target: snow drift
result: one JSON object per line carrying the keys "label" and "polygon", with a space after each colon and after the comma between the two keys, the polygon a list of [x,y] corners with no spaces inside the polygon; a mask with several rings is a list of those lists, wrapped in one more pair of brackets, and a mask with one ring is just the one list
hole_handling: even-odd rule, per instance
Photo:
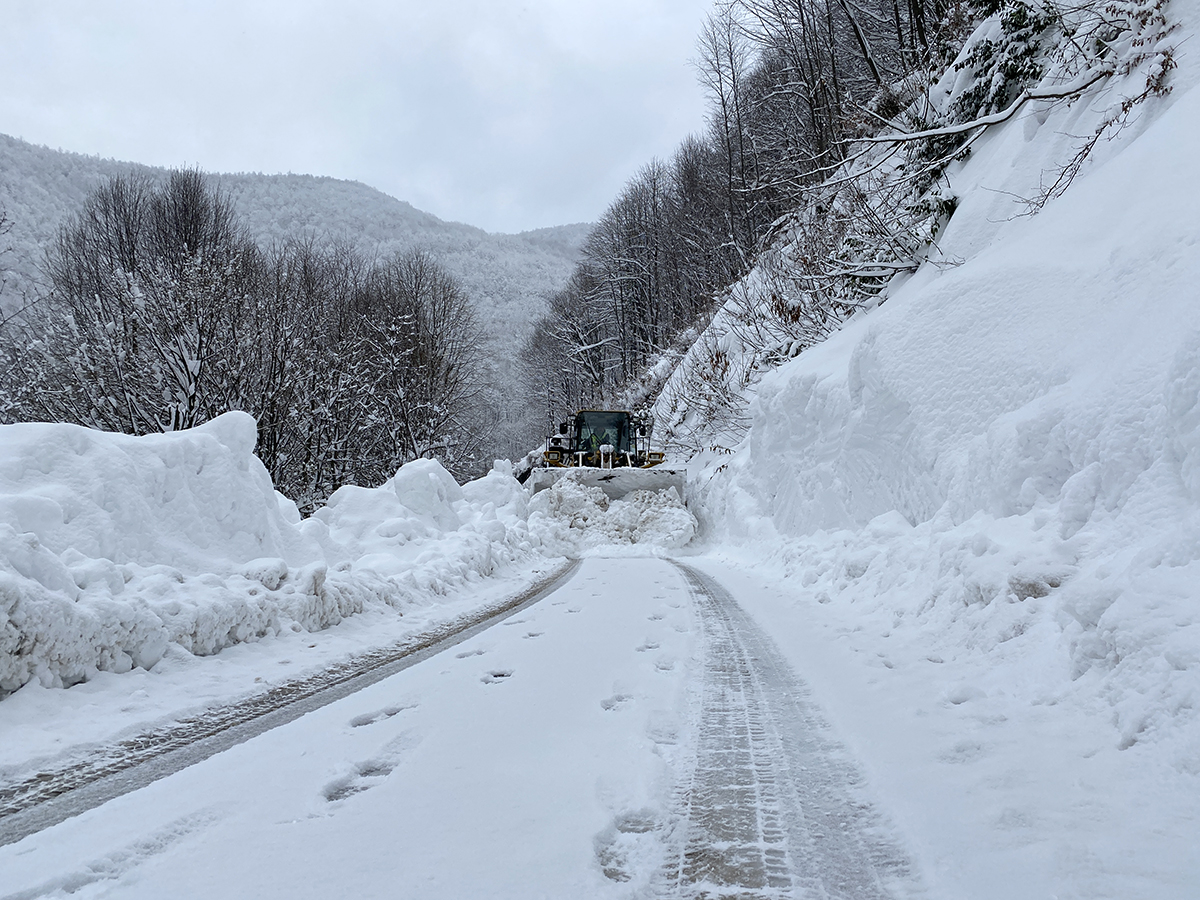
{"label": "snow drift", "polygon": [[[1075,135],[1087,134],[1120,97],[1120,83],[1077,103],[1037,108],[983,138],[950,176],[959,206],[938,244],[946,265],[926,265],[905,284],[895,284],[885,305],[856,317],[841,331],[760,381],[749,435],[733,456],[710,460],[696,480],[701,519],[715,536],[775,550],[811,597],[847,605],[885,634],[895,627],[920,630],[927,647],[993,657],[1032,703],[1072,692],[1110,705],[1120,746],[1163,739],[1180,769],[1200,773],[1200,732],[1195,713],[1200,677],[1200,244],[1199,185],[1200,93],[1182,72],[1172,97],[1102,149],[1066,192],[1033,218],[1016,198],[1036,195],[1043,173],[1062,163]],[[1037,653],[1047,641],[1060,648],[1056,654]]]}
{"label": "snow drift", "polygon": [[317,631],[373,604],[406,605],[424,601],[532,551],[521,487],[502,467],[462,489],[437,462],[424,459],[411,463],[380,489],[342,488],[318,516],[302,522],[294,504],[274,491],[268,473],[253,454],[256,426],[250,415],[231,412],[191,431],[138,437],[99,432],[70,425],[26,424],[0,426],[0,693],[12,691],[35,677],[48,686],[72,685],[98,670],[121,672],[154,665],[172,642],[195,654],[212,654],[231,644],[290,629]]}
{"label": "snow drift", "polygon": [[549,489],[538,492],[529,503],[529,528],[546,554],[575,557],[600,548],[612,553],[616,548],[637,545],[644,550],[664,550],[682,548],[694,537],[697,523],[673,486],[663,491],[640,490],[631,492],[622,499],[610,500],[600,487],[580,483],[577,470],[569,472]]}

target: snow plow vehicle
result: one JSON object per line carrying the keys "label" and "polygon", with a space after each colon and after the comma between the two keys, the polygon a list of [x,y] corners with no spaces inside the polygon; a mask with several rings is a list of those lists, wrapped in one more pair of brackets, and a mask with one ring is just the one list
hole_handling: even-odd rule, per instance
{"label": "snow plow vehicle", "polygon": [[573,481],[601,488],[610,499],[619,499],[636,490],[665,491],[673,486],[683,501],[686,469],[665,467],[663,452],[650,450],[651,420],[626,411],[612,410],[582,410],[575,415],[572,422],[560,425],[558,433],[550,437],[539,464],[531,469],[525,483],[533,494],[550,487],[569,474]]}

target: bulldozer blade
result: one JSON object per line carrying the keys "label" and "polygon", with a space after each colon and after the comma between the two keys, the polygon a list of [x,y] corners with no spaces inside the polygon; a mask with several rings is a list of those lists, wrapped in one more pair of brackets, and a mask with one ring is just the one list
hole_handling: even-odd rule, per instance
{"label": "bulldozer blade", "polygon": [[632,492],[640,490],[663,491],[674,486],[681,500],[685,500],[686,469],[657,466],[652,468],[637,468],[621,467],[610,469],[583,467],[559,468],[537,468],[531,472],[527,485],[533,494],[550,487],[566,476],[581,484],[601,488],[609,499],[620,499]]}

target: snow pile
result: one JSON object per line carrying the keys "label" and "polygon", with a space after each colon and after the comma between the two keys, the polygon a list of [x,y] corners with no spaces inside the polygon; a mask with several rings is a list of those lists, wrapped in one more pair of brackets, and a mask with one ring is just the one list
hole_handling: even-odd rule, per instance
{"label": "snow pile", "polygon": [[313,517],[328,528],[327,546],[358,565],[424,593],[441,594],[464,579],[492,573],[497,566],[533,549],[526,521],[526,492],[511,475],[511,467],[501,461],[484,477],[461,487],[436,460],[421,459],[409,463],[379,489],[344,486],[332,495],[327,505]]}
{"label": "snow pile", "polygon": [[293,561],[312,557],[315,548],[290,526],[279,506],[268,473],[251,455],[257,435],[254,420],[244,413],[230,413],[187,433],[130,437],[66,425],[36,424],[1,426],[0,473],[4,487],[0,502],[0,516],[18,532],[36,534],[42,544],[58,555],[71,548],[88,557],[125,563],[170,565],[190,572],[207,571],[215,548],[220,547],[224,557],[246,560],[264,556],[286,557]]}
{"label": "snow pile", "polygon": [[750,434],[732,457],[709,458],[697,479],[700,515],[714,536],[774,549],[803,587],[821,600],[848,605],[882,634],[916,628],[930,649],[988,656],[1008,671],[1013,688],[1032,704],[1067,696],[1107,704],[1120,747],[1156,741],[1181,771],[1200,772],[1200,727],[1195,713],[1200,681],[1200,320],[1197,316],[1200,163],[1193,150],[1200,138],[1200,94],[1182,74],[1172,97],[1099,152],[1067,192],[1031,219],[1013,198],[1035,196],[1044,173],[1065,159],[1075,135],[1090,133],[1121,87],[1070,106],[1042,107],[985,137],[949,177],[960,203],[939,243],[942,256],[961,265],[923,268],[879,307],[762,380],[757,391]]}
{"label": "snow pile", "polygon": [[51,687],[77,683],[98,670],[120,672],[153,666],[172,643],[201,656],[285,629],[318,631],[372,604],[408,605],[485,574],[533,549],[524,522],[524,492],[508,473],[498,470],[461,490],[436,462],[422,459],[403,468],[381,489],[344,488],[320,517],[301,522],[294,504],[274,492],[268,473],[252,453],[257,429],[248,414],[230,413],[192,431],[137,437],[99,432],[69,425],[29,424],[0,426],[0,693],[12,691],[34,678]]}
{"label": "snow pile", "polygon": [[663,491],[634,491],[619,500],[610,500],[599,487],[581,484],[569,473],[550,488],[539,492],[529,502],[529,531],[548,555],[577,557],[586,552],[604,548],[635,545],[664,550],[681,548],[694,537],[697,523],[673,487]]}

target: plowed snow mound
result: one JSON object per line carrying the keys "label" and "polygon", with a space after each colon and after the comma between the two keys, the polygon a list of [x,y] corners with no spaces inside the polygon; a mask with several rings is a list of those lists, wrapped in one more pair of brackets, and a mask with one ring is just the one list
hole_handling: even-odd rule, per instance
{"label": "plowed snow mound", "polygon": [[198,656],[285,631],[318,631],[376,604],[399,608],[426,603],[533,550],[525,528],[525,493],[504,465],[463,488],[434,460],[412,461],[379,489],[343,487],[317,515],[302,522],[295,504],[275,492],[267,471],[253,453],[257,426],[251,416],[233,411],[190,431],[136,437],[59,424],[0,425],[0,697],[35,679],[50,688],[86,681],[97,672],[152,668],[173,645]]}
{"label": "plowed snow mound", "polygon": [[545,551],[551,555],[577,556],[584,552],[602,547],[639,545],[659,549],[674,549],[686,545],[695,534],[697,523],[673,487],[663,491],[633,491],[621,500],[610,500],[600,488],[581,484],[568,475],[551,488],[537,493],[529,503],[529,528],[531,536],[540,540]]}

